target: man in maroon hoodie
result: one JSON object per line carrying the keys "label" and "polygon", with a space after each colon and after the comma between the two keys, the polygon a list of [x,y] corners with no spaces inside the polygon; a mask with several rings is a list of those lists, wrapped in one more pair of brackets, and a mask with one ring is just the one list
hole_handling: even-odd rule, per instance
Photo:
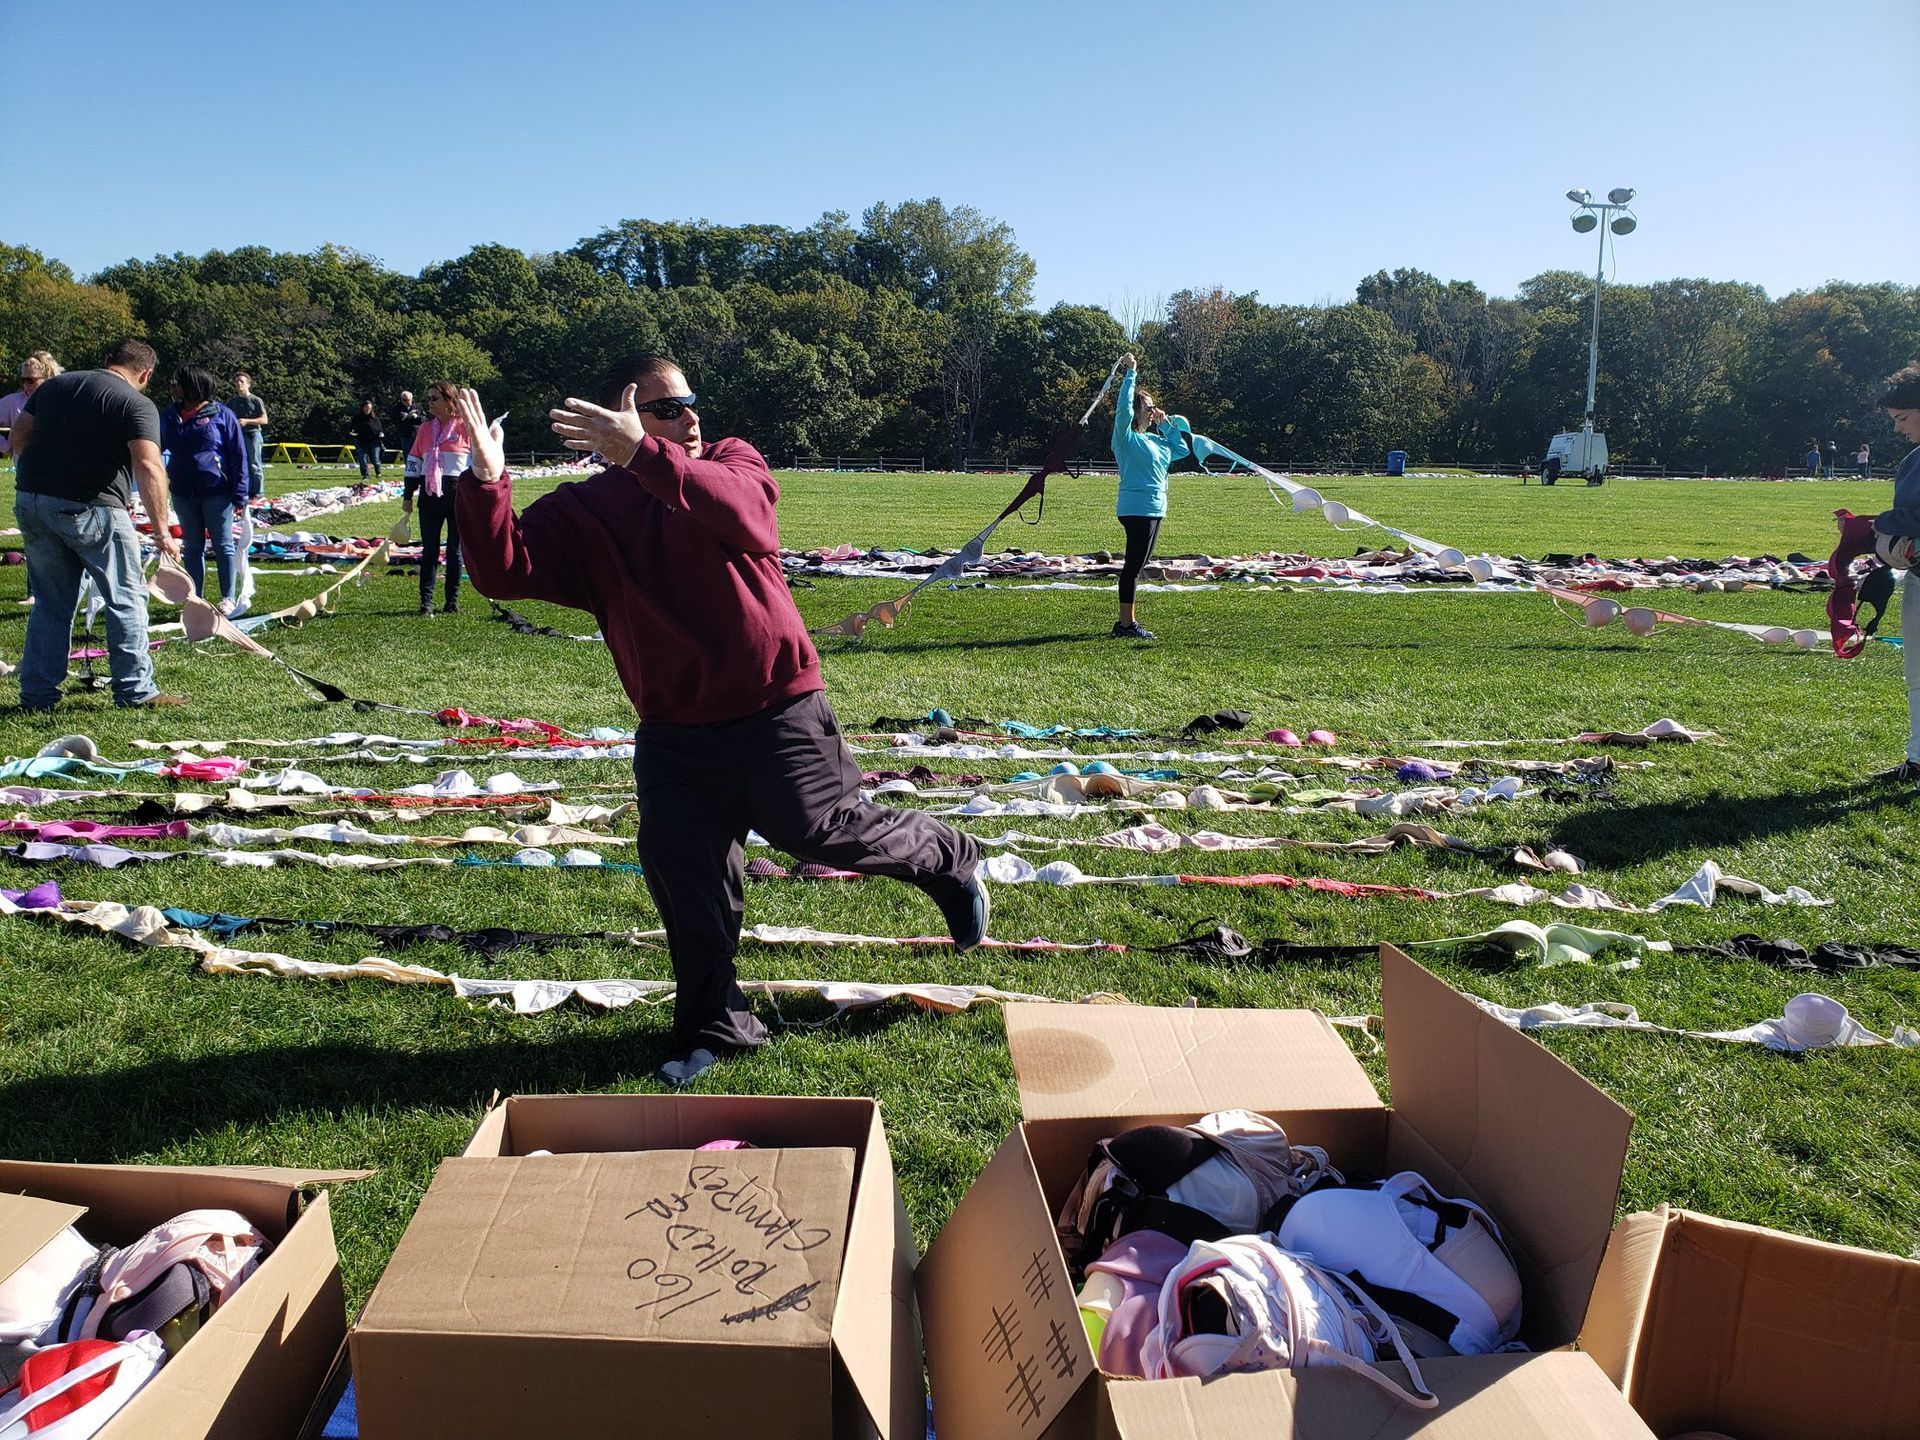
{"label": "man in maroon hoodie", "polygon": [[937,903],[960,952],[985,939],[989,906],[974,839],[917,811],[886,809],[859,798],[860,777],[824,693],[818,657],[791,596],[779,558],[776,484],[763,457],[743,439],[705,440],[686,377],[665,357],[639,354],[614,367],[596,405],[572,397],[550,415],[569,449],[596,453],[613,463],[588,480],[559,486],[515,516],[499,436],[490,429],[475,391],[461,391],[458,407],[473,437],[472,469],[459,479],[454,498],[470,577],[480,593],[496,599],[533,598],[587,610],[598,620],[620,679],[639,716],[635,756],[640,860],[667,933],[675,976],[674,1057],[660,1077],[679,1085],[708,1067],[718,1054],[761,1045],[768,1036],[737,984],[734,960],[743,914],[742,845],[750,828],[798,858],[908,881]]}

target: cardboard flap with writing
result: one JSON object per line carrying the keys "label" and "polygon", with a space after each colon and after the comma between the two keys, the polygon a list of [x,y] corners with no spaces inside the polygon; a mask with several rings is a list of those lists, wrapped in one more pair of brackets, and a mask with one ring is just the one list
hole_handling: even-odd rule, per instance
{"label": "cardboard flap with writing", "polygon": [[1124,1005],[1070,1006],[1012,1003],[1003,1008],[1023,1118],[1031,1120],[1109,1116],[1203,1115],[1221,1109],[1243,1108],[1282,1117],[1288,1111],[1380,1111],[1383,1104],[1361,1066],[1324,1018],[1313,1011],[1162,1008]]}
{"label": "cardboard flap with writing", "polygon": [[1538,1349],[1570,1343],[1579,1332],[1612,1225],[1633,1115],[1532,1039],[1500,1022],[1389,944],[1380,949],[1384,1026],[1393,1111],[1388,1154],[1393,1167],[1418,1170],[1442,1190],[1457,1184],[1468,1196],[1491,1206],[1527,1282],[1522,1337]]}
{"label": "cardboard flap with writing", "polygon": [[25,1195],[0,1193],[0,1281],[8,1278],[28,1262],[67,1227],[76,1223],[86,1212],[86,1206],[51,1201]]}
{"label": "cardboard flap with writing", "polygon": [[[1632,1236],[1659,1242],[1648,1283],[1629,1284],[1643,1256],[1630,1252],[1601,1276],[1629,1300],[1638,1293],[1637,1328],[1629,1329],[1596,1312],[1581,1341],[1626,1354],[1626,1396],[1662,1434],[1707,1427],[1754,1440],[1896,1440],[1913,1435],[1920,1412],[1920,1263],[1683,1211],[1669,1211],[1622,1222]],[[1595,1312],[1607,1308],[1597,1292]]]}
{"label": "cardboard flap with writing", "polygon": [[828,1347],[853,1183],[850,1149],[724,1152],[646,1151],[443,1161],[361,1319],[362,1330],[450,1335],[500,1335],[735,1343],[766,1347]]}
{"label": "cardboard flap with writing", "polygon": [[937,1430],[943,1440],[1033,1440],[1041,1435],[1095,1373],[1094,1360],[1023,1131],[1016,1129],[965,1195],[921,1262],[919,1291]]}
{"label": "cardboard flap with writing", "polygon": [[898,1193],[878,1106],[873,1109],[863,1156],[860,1181],[854,1193],[832,1333],[842,1363],[880,1438],[922,1436],[925,1416],[914,1292],[914,1270],[918,1258],[909,1222]]}
{"label": "cardboard flap with writing", "polygon": [[1587,1356],[1567,1352],[1452,1358],[1426,1375],[1444,1405],[1438,1412],[1407,1406],[1359,1374],[1335,1368],[1225,1375],[1206,1380],[1111,1383],[1105,1390],[1104,1440],[1272,1440],[1279,1436],[1309,1437],[1313,1440],[1597,1440],[1651,1440],[1651,1433]]}

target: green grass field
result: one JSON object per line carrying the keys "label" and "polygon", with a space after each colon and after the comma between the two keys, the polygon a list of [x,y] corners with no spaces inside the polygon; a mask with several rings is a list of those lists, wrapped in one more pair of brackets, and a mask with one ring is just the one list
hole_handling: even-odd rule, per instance
{"label": "green grass field", "polygon": [[[1244,706],[1260,726],[1332,727],[1355,749],[1390,751],[1436,736],[1551,737],[1672,717],[1723,738],[1632,755],[1613,804],[1520,803],[1465,815],[1446,828],[1481,842],[1558,842],[1593,864],[1588,879],[1625,901],[1656,899],[1708,858],[1778,890],[1797,882],[1837,902],[1830,910],[1764,910],[1749,902],[1600,922],[1685,944],[1750,930],[1802,939],[1915,939],[1914,797],[1864,779],[1900,757],[1906,719],[1897,651],[1878,645],[1858,662],[1764,648],[1727,633],[1586,631],[1531,596],[1350,596],[1234,590],[1142,596],[1153,647],[1110,642],[1111,592],[976,590],[926,593],[898,630],[824,648],[828,692],[849,728],[942,705],[957,715],[1176,729],[1198,711]],[[667,1046],[665,1016],[644,1010],[519,1018],[422,989],[207,977],[181,958],[18,921],[0,924],[0,1154],[33,1159],[371,1166],[379,1175],[335,1196],[341,1249],[355,1305],[370,1289],[439,1158],[459,1148],[494,1091],[646,1090]],[[1798,1060],[1747,1047],[1601,1032],[1546,1043],[1638,1114],[1622,1205],[1678,1204],[1906,1255],[1920,1249],[1920,1053],[1853,1049]],[[1482,931],[1524,912],[1473,900],[1426,903],[1267,891],[999,888],[995,933],[1128,942],[1121,957],[745,949],[745,975],[974,980],[1063,997],[1113,989],[1144,1003],[1377,1009],[1378,969],[1368,961],[1253,972],[1147,953],[1214,917],[1250,935],[1365,943]],[[1598,490],[1473,479],[1329,480],[1327,490],[1377,517],[1470,550],[1685,554],[1825,551],[1834,508],[1879,509],[1890,486],[1615,481]],[[884,1103],[907,1205],[926,1243],[1017,1116],[998,1014],[935,1017],[899,1007],[815,1028],[798,1026],[699,1082],[712,1091],[875,1096]],[[324,621],[264,636],[291,663],[374,699],[587,725],[632,723],[603,646],[512,634],[475,596],[460,617],[416,618],[413,577],[377,575]],[[655,924],[644,886],[631,875],[496,869],[349,874],[302,868],[232,870],[199,860],[115,871],[0,865],[9,887],[57,876],[71,896],[244,913],[573,930]],[[87,732],[116,757],[137,737],[301,737],[347,728],[437,734],[424,717],[358,714],[311,701],[262,660],[171,645],[157,657],[161,682],[193,703],[163,717],[116,712],[102,693],[71,696],[51,719],[0,710],[0,750],[30,756],[53,734]],[[1800,988],[1826,989],[1877,1031],[1920,1022],[1920,974],[1881,970],[1807,982],[1756,964],[1675,955],[1631,973],[1441,970],[1455,984],[1504,1001],[1623,999],[1659,1023],[1718,1029],[1773,1015]],[[782,529],[789,545],[957,545],[1012,493],[1008,477],[788,476]],[[1255,481],[1178,478],[1161,552],[1348,551],[1366,539],[1277,509]],[[1087,871],[1265,869],[1453,890],[1514,877],[1480,860],[1413,850],[1378,859],[1293,853],[1165,858],[1078,850]],[[939,923],[916,891],[877,882],[752,887],[748,920],[907,934]],[[484,963],[447,946],[394,957],[470,974],[666,977],[665,951],[584,946]],[[1043,525],[1003,527],[996,542],[1059,551],[1118,546],[1109,480],[1056,481]],[[1696,615],[1794,625],[1823,623],[1818,595],[1662,595],[1661,603]],[[1218,829],[1347,839],[1382,827],[1364,818],[1252,814],[1209,816]],[[809,622],[824,623],[901,587],[830,579],[796,595]],[[512,761],[520,775],[615,791],[628,782],[626,763]],[[371,951],[357,942],[274,930],[243,945],[347,962]],[[18,656],[23,570],[0,569],[0,654]],[[330,765],[328,778],[392,785],[430,778],[436,767]],[[291,603],[327,582],[262,573],[260,609]],[[382,534],[398,506],[371,506],[315,525]],[[1021,828],[1090,836],[1128,821],[1109,816]],[[584,634],[588,616],[526,604],[531,618]],[[277,473],[275,493],[344,473]]]}

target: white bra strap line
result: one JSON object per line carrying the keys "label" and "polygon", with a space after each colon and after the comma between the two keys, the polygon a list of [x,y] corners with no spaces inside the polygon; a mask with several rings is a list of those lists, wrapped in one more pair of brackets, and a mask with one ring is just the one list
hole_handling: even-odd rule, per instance
{"label": "white bra strap line", "polygon": [[1439,1406],[1439,1398],[1425,1388],[1424,1382],[1413,1359],[1402,1350],[1402,1359],[1419,1390],[1411,1391],[1377,1368],[1320,1340],[1310,1342],[1314,1349],[1336,1364],[1360,1374],[1405,1403],[1419,1409],[1433,1409]]}
{"label": "white bra strap line", "polygon": [[1415,1358],[1408,1347],[1398,1326],[1376,1301],[1351,1280],[1334,1272],[1324,1271],[1380,1326],[1417,1388],[1417,1393],[1410,1393],[1383,1372],[1343,1354],[1340,1363],[1350,1363],[1388,1390],[1420,1408],[1435,1408],[1439,1400],[1426,1385]]}
{"label": "white bra strap line", "polygon": [[1120,361],[1116,359],[1109,371],[1105,381],[1092,402],[1083,413],[1079,423],[1083,427],[1088,424],[1094,412],[1109,392],[1120,368]]}

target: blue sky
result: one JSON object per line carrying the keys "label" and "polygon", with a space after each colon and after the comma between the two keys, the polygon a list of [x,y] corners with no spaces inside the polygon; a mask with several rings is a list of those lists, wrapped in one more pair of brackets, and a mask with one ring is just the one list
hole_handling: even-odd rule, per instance
{"label": "blue sky", "polygon": [[1616,278],[1629,283],[1692,275],[1757,282],[1776,295],[1831,279],[1920,281],[1920,175],[1912,165],[1920,7],[1911,0],[1415,3],[974,3],[614,3],[610,0],[475,0],[437,5],[273,0],[193,12],[150,0],[0,0],[12,145],[0,202],[0,240],[30,245],[86,273],[123,258],[255,244],[296,251],[338,242],[411,272],[486,240],[553,251],[624,217],[807,224],[824,211],[934,195],[1005,220],[1038,264],[1037,298],[1124,306],[1215,283],[1278,303],[1342,299],[1373,269],[1413,266],[1504,294],[1541,269],[1590,267],[1594,245],[1568,228],[1567,188],[1635,186],[1641,230],[1618,245]]}

